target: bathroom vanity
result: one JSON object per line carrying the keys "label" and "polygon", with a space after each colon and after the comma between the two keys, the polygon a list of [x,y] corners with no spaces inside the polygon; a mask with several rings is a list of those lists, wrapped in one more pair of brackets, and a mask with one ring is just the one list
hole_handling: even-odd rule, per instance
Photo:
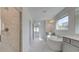
{"label": "bathroom vanity", "polygon": [[79,52],[79,39],[76,35],[76,37],[72,36],[73,37],[63,37],[63,42],[62,51],[65,52]]}

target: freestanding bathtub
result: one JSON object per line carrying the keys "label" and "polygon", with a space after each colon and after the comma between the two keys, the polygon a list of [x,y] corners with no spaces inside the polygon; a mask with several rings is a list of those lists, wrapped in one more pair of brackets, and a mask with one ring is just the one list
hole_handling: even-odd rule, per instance
{"label": "freestanding bathtub", "polygon": [[63,38],[61,37],[53,36],[49,36],[51,37],[47,37],[47,44],[49,48],[53,51],[57,52],[62,50],[62,46]]}

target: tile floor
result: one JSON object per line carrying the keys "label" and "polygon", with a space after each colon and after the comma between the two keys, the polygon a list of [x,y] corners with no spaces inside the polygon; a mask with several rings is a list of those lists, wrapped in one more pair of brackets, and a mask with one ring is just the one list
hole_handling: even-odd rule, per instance
{"label": "tile floor", "polygon": [[48,46],[45,41],[39,38],[36,38],[31,46],[30,51],[31,52],[55,52],[51,50]]}

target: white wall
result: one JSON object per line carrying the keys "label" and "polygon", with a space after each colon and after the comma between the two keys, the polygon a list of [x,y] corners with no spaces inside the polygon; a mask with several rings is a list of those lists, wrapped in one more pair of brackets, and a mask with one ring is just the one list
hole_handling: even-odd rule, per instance
{"label": "white wall", "polygon": [[[48,20],[46,20],[46,32],[49,32],[49,30],[52,30],[52,33],[56,32],[55,31],[55,22],[54,22],[51,24],[48,23]],[[51,26],[50,27],[50,25],[51,25]]]}
{"label": "white wall", "polygon": [[46,27],[45,22],[46,24],[45,20],[41,20],[40,23],[40,34],[41,38],[45,40],[46,42]]}
{"label": "white wall", "polygon": [[75,24],[76,22],[75,26],[76,30],[75,29],[76,34],[79,34],[79,8],[76,8],[75,13]]}
{"label": "white wall", "polygon": [[22,51],[25,52],[29,51],[30,45],[31,40],[30,42],[31,39],[32,38],[30,38],[32,33],[31,32],[31,28],[30,30],[31,26],[31,21],[32,19],[28,10],[28,8],[23,8],[22,19]]}

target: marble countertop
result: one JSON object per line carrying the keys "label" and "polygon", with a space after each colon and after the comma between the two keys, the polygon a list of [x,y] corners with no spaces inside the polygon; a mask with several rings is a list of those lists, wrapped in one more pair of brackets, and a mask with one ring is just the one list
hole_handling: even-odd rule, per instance
{"label": "marble countertop", "polygon": [[62,37],[65,37],[70,38],[74,40],[78,40],[79,42],[79,35],[66,35]]}
{"label": "marble countertop", "polygon": [[54,41],[58,41],[62,42],[63,40],[63,38],[61,37],[53,36],[49,36],[51,37],[47,37],[47,39],[54,40]]}
{"label": "marble countertop", "polygon": [[[73,34],[69,35],[57,35],[54,37],[64,37],[71,38],[71,39],[79,41],[79,34],[77,35],[78,34],[71,35]],[[52,38],[51,36],[50,40]]]}

